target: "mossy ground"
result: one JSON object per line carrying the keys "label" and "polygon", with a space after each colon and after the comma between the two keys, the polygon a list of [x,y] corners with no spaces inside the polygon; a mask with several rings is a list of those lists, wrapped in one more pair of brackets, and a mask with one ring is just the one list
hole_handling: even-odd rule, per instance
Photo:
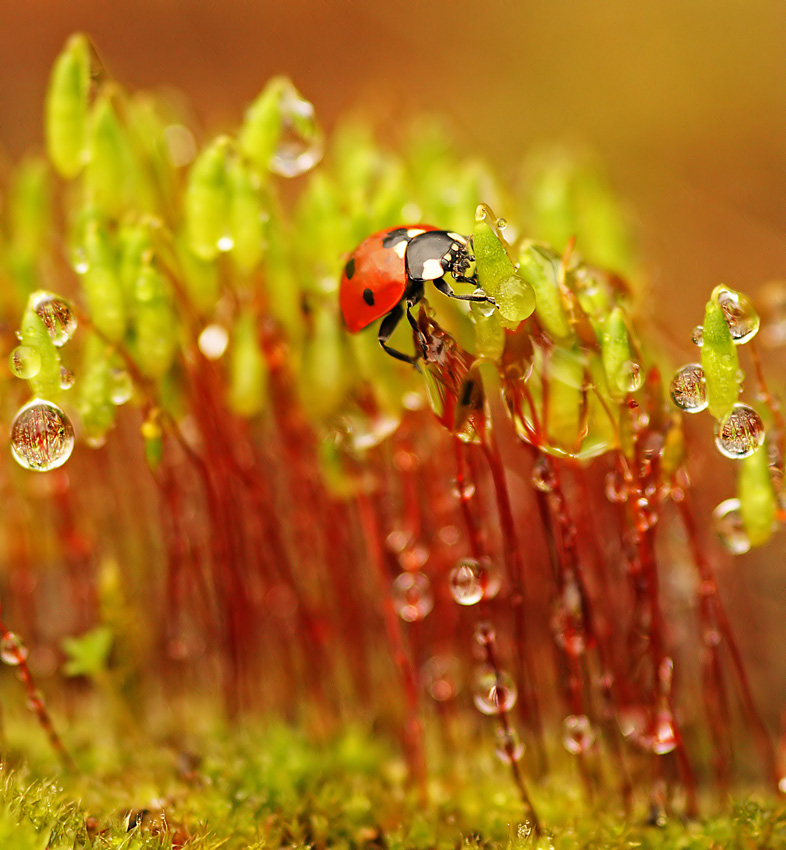
{"label": "mossy ground", "polygon": [[334,736],[324,731],[318,744],[299,726],[247,724],[232,726],[205,718],[197,706],[178,705],[152,723],[159,731],[144,738],[136,732],[112,730],[97,722],[91,708],[74,713],[80,718],[66,734],[81,771],[75,775],[61,772],[31,719],[10,707],[4,722],[6,760],[0,772],[0,847],[21,850],[76,848],[261,848],[436,848],[479,847],[512,850],[541,847],[556,850],[644,848],[679,850],[739,850],[786,847],[786,806],[768,797],[739,794],[722,809],[716,799],[705,799],[703,820],[687,823],[676,817],[652,826],[646,799],[639,799],[631,817],[625,819],[610,775],[590,805],[570,761],[558,762],[549,779],[531,783],[533,799],[549,832],[539,843],[523,836],[523,811],[505,767],[494,758],[492,742],[470,732],[460,748],[451,748],[435,725],[428,738],[431,751],[430,803],[425,808],[406,782],[406,768],[393,742],[367,728],[355,727]]}

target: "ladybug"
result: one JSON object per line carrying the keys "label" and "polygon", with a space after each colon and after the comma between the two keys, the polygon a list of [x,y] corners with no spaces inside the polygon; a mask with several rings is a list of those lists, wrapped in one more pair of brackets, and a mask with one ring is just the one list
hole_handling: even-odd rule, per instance
{"label": "ladybug", "polygon": [[378,334],[379,343],[386,352],[396,359],[415,364],[418,358],[397,351],[388,345],[388,341],[405,313],[411,326],[417,331],[416,321],[409,310],[424,296],[424,284],[431,280],[440,292],[452,299],[495,303],[481,291],[466,295],[455,293],[445,278],[449,274],[458,282],[476,283],[474,273],[474,257],[470,238],[451,231],[440,230],[430,225],[420,224],[387,229],[368,236],[351,254],[344,267],[339,290],[340,307],[347,329],[354,334],[384,316]]}

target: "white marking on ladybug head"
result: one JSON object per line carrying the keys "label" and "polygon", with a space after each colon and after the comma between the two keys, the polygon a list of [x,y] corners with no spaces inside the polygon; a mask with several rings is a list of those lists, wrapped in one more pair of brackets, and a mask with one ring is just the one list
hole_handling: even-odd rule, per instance
{"label": "white marking on ladybug head", "polygon": [[448,232],[448,237],[460,243],[461,245],[465,246],[469,243],[467,237],[461,235],[453,232]]}
{"label": "white marking on ladybug head", "polygon": [[424,280],[436,280],[444,276],[445,272],[441,259],[428,259],[423,263],[422,278]]}
{"label": "white marking on ladybug head", "polygon": [[394,245],[391,250],[393,250],[399,258],[403,259],[405,255],[409,242],[407,239],[403,239]]}
{"label": "white marking on ladybug head", "polygon": [[407,235],[410,239],[421,234],[425,232],[423,229],[413,228],[407,229]]}

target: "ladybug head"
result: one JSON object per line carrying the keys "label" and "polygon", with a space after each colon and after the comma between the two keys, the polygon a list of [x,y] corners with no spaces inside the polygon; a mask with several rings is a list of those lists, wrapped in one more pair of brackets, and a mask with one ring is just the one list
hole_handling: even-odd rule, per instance
{"label": "ladybug head", "polygon": [[430,231],[414,237],[408,245],[406,253],[406,262],[407,274],[411,280],[418,281],[436,280],[449,273],[459,280],[469,278],[474,272],[475,257],[472,250],[471,239],[454,232],[444,231]]}

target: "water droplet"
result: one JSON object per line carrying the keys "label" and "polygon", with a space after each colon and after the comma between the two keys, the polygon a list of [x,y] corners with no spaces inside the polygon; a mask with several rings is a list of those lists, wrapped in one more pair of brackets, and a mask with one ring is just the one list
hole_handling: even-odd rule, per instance
{"label": "water droplet", "polygon": [[72,307],[68,301],[50,292],[40,290],[33,293],[30,297],[28,305],[42,320],[54,345],[60,347],[72,338],[77,328],[77,320]]}
{"label": "water droplet", "polygon": [[641,388],[643,384],[644,378],[643,372],[639,363],[629,360],[624,363],[616,377],[616,382],[619,389],[624,392],[635,392]]}
{"label": "water droplet", "polygon": [[698,325],[693,329],[691,339],[694,344],[699,347],[703,346],[703,325]]}
{"label": "water droplet", "polygon": [[[479,301],[477,302],[471,302],[470,309],[471,313],[482,318],[488,318],[496,311],[496,305],[488,301]],[[486,292],[482,289],[479,288],[474,291],[474,295],[480,295],[485,296]]]}
{"label": "water droplet", "polygon": [[483,586],[483,598],[487,600],[495,598],[498,594],[502,585],[502,572],[497,563],[493,562],[490,558],[483,556],[480,560],[481,579]]}
{"label": "water droplet", "polygon": [[533,465],[531,476],[532,485],[539,491],[544,493],[548,493],[553,491],[557,484],[557,477],[553,462],[550,458],[545,455],[540,455]]}
{"label": "water droplet", "polygon": [[705,377],[702,367],[698,364],[692,363],[681,368],[673,378],[670,387],[670,393],[673,401],[681,409],[690,413],[694,413],[704,410],[708,404]]}
{"label": "water droplet", "polygon": [[626,502],[629,494],[627,483],[622,472],[619,468],[615,468],[606,473],[604,490],[606,498],[609,502],[617,504]]}
{"label": "water droplet", "polygon": [[583,615],[581,593],[580,589],[576,581],[572,578],[567,580],[551,621],[551,626],[556,643],[569,655],[575,657],[582,655],[586,648],[586,634]]}
{"label": "water droplet", "polygon": [[41,360],[39,352],[35,349],[24,345],[20,345],[13,349],[9,357],[9,366],[10,370],[16,377],[27,380],[34,377],[39,373],[41,366]]}
{"label": "water droplet", "polygon": [[398,559],[399,563],[403,570],[413,572],[418,570],[424,566],[428,560],[430,553],[428,548],[422,544],[414,544],[407,547],[399,553]]}
{"label": "water droplet", "polygon": [[450,574],[449,581],[449,586],[451,594],[457,603],[464,606],[470,606],[476,604],[482,599],[484,594],[482,570],[477,560],[467,558],[460,561]]}
{"label": "water droplet", "polygon": [[313,168],[322,158],[324,146],[323,135],[316,121],[313,104],[303,99],[291,83],[287,83],[282,89],[279,105],[282,124],[280,137],[270,162],[270,170],[283,177],[292,178],[299,176]]}
{"label": "water droplet", "polygon": [[216,244],[217,249],[221,252],[225,253],[231,251],[234,247],[234,241],[233,237],[229,234],[223,234],[218,240]]}
{"label": "water droplet", "polygon": [[657,509],[647,498],[642,497],[637,500],[636,523],[637,529],[639,533],[643,533],[653,527],[658,521],[659,517]]}
{"label": "water droplet", "polygon": [[470,499],[475,495],[476,489],[474,482],[464,479],[460,481],[458,479],[453,482],[452,489],[453,494],[456,498],[465,500]]}
{"label": "water droplet", "polygon": [[4,663],[11,666],[17,666],[27,659],[28,651],[18,636],[12,632],[6,632],[0,641],[0,659]]}
{"label": "water droplet", "polygon": [[115,405],[119,406],[130,401],[134,394],[134,383],[131,377],[125,369],[116,368],[109,371],[109,400]]}
{"label": "water droplet", "polygon": [[54,404],[40,399],[35,399],[21,408],[16,415],[11,426],[11,450],[16,461],[25,468],[40,471],[47,471],[61,466],[70,456],[74,443],[74,433],[72,424],[64,412]]}
{"label": "water droplet", "polygon": [[205,327],[200,334],[198,340],[198,345],[201,352],[207,360],[216,360],[222,357],[227,348],[229,340],[228,330],[220,324],[210,324]]}
{"label": "water droplet", "polygon": [[508,225],[508,223],[506,219],[502,218],[498,218],[496,222],[498,230],[504,230]]}
{"label": "water droplet", "polygon": [[717,299],[723,311],[734,344],[743,344],[749,341],[759,330],[760,320],[751,300],[745,294],[729,289],[722,289],[718,292]]}
{"label": "water droplet", "polygon": [[460,667],[458,659],[451,655],[435,655],[428,659],[422,669],[422,678],[426,692],[437,702],[446,702],[455,698],[459,690],[458,685],[458,675]]}
{"label": "water droplet", "polygon": [[388,549],[392,552],[397,554],[402,552],[413,540],[413,535],[411,531],[402,528],[391,531],[388,535],[385,542]]}
{"label": "water droplet", "polygon": [[513,729],[507,730],[503,727],[499,727],[496,732],[495,753],[502,762],[508,764],[519,761],[522,757],[524,753],[524,745],[519,735]]}
{"label": "water droplet", "polygon": [[731,554],[738,555],[746,553],[750,550],[751,544],[744,526],[740,509],[741,507],[739,499],[733,498],[724,501],[717,505],[713,512],[713,519],[716,533],[725,547]]}
{"label": "water droplet", "polygon": [[648,748],[654,753],[658,755],[664,755],[674,750],[677,744],[676,731],[672,714],[666,709],[660,709],[655,715]]}
{"label": "water droplet", "polygon": [[751,455],[764,443],[765,431],[763,421],[757,412],[749,406],[742,404],[735,404],[731,412],[717,425],[715,439],[716,445],[721,453],[725,456],[732,459],[741,459]]}
{"label": "water droplet", "polygon": [[497,715],[503,712],[509,712],[516,703],[518,695],[516,686],[511,676],[504,671],[495,672],[492,668],[484,667],[476,676],[474,687],[473,700],[476,707],[480,712],[486,715]]}
{"label": "water droplet", "polygon": [[481,621],[476,627],[473,636],[475,641],[479,646],[484,647],[495,644],[496,638],[496,633],[492,625],[485,621]]}
{"label": "water droplet", "polygon": [[569,715],[563,721],[562,728],[563,732],[562,739],[563,745],[568,752],[574,755],[579,755],[588,752],[593,745],[596,739],[595,729],[586,715]]}
{"label": "water droplet", "polygon": [[61,389],[66,390],[70,389],[75,384],[75,377],[73,372],[66,367],[61,365],[60,370],[60,376],[59,385]]}
{"label": "water droplet", "polygon": [[414,622],[422,620],[433,608],[434,600],[430,581],[425,574],[418,572],[406,572],[399,575],[393,583],[392,601],[397,614],[406,622]]}

